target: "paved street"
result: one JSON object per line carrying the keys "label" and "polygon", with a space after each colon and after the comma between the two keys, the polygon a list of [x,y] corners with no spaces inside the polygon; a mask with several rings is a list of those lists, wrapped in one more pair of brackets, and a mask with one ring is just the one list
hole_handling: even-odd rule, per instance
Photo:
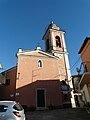
{"label": "paved street", "polygon": [[26,115],[27,119],[25,120],[90,120],[90,115],[87,114],[86,111],[85,111],[81,109],[56,109],[58,110],[53,110],[39,111],[30,112],[26,113]]}

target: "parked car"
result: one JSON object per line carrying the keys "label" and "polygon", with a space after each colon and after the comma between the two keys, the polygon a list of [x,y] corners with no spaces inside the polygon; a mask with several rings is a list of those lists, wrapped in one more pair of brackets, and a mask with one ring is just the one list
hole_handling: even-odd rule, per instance
{"label": "parked car", "polygon": [[0,120],[25,120],[25,115],[23,107],[17,102],[15,101],[0,101]]}

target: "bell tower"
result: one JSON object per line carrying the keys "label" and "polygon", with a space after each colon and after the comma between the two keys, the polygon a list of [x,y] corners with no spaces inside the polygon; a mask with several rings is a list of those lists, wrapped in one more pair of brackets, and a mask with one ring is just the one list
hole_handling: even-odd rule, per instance
{"label": "bell tower", "polygon": [[[66,47],[64,36],[65,32],[60,29],[57,25],[52,22],[51,22],[46,31],[43,37],[43,39],[45,42],[45,52],[46,52],[58,58],[60,66],[62,66],[64,71],[65,71],[65,77],[63,78],[59,81],[63,81],[61,80],[64,79],[62,80],[68,79],[69,75],[70,76],[68,72],[68,69],[70,69],[69,66],[68,53]],[[60,67],[59,69],[61,69]]]}
{"label": "bell tower", "polygon": [[60,29],[57,25],[52,22],[51,22],[46,31],[43,37],[43,39],[45,42],[45,51],[50,53],[54,55],[59,57],[63,55],[61,54],[66,51],[66,47],[64,38],[64,34],[65,32]]}
{"label": "bell tower", "polygon": [[[62,68],[62,67],[60,68],[59,66],[63,66],[63,67],[65,71],[65,76],[64,80],[66,80],[69,85],[71,89],[71,93],[72,97],[71,99],[72,107],[75,107],[75,103],[73,91],[73,86],[71,76],[69,61],[68,57],[68,53],[66,47],[65,39],[64,36],[65,32],[60,29],[57,25],[52,22],[51,22],[46,30],[44,35],[42,39],[45,41],[45,52],[49,52],[48,53],[52,54],[52,55],[57,57],[59,61],[58,67],[59,68],[59,72],[64,70]],[[61,79],[60,81],[62,81]]]}

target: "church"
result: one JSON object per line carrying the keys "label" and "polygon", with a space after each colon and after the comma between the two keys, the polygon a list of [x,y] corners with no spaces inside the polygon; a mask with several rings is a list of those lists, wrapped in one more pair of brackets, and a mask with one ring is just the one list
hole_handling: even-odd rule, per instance
{"label": "church", "polygon": [[21,48],[19,48],[17,54],[16,53],[17,61],[17,66],[14,67],[2,73],[6,77],[6,81],[5,84],[0,87],[0,90],[2,90],[2,92],[0,100],[5,99],[14,100],[19,101],[22,105],[27,107],[29,108],[42,109],[46,109],[52,107],[52,108],[63,107],[75,107],[75,104],[73,92],[73,88],[71,76],[69,63],[68,54],[65,41],[65,37],[64,36],[65,32],[58,27],[55,23],[51,22],[48,26],[44,34],[42,39],[45,43],[45,51],[41,50],[40,46],[38,45],[35,50],[24,50]]}

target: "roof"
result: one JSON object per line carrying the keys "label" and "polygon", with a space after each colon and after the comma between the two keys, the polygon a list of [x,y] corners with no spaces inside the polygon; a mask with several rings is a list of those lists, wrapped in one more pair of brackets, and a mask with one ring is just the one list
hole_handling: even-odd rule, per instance
{"label": "roof", "polygon": [[14,66],[10,68],[6,70],[5,70],[2,72],[0,73],[3,74],[6,72],[16,68],[18,66]]}
{"label": "roof", "polygon": [[65,32],[66,31],[61,30],[55,23],[51,22],[48,26],[46,30],[44,35],[43,36],[42,40],[44,40],[44,38],[48,30],[52,29],[53,30]]}
{"label": "roof", "polygon": [[83,76],[81,75],[83,74],[78,74],[76,75],[72,75],[72,78],[79,77]]}
{"label": "roof", "polygon": [[87,43],[90,39],[90,37],[86,37],[78,53],[79,54],[80,54],[86,45]]}
{"label": "roof", "polygon": [[[36,53],[42,54],[51,58],[59,59],[58,58],[58,57],[52,55],[41,50],[31,50],[33,51],[29,50],[23,50],[19,52],[18,51],[17,56],[22,55],[30,56],[34,56],[35,52]],[[39,57],[39,56],[38,55],[38,57]]]}

